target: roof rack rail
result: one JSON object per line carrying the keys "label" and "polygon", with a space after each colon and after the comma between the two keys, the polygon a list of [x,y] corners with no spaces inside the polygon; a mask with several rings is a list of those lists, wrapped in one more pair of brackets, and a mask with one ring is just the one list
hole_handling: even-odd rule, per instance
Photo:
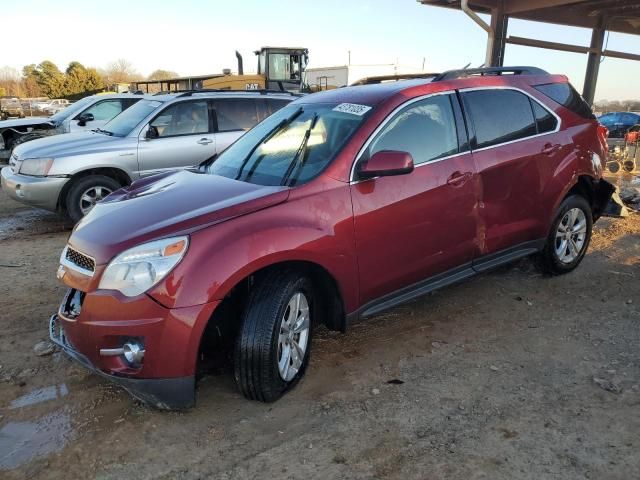
{"label": "roof rack rail", "polygon": [[433,80],[434,82],[439,81],[451,80],[475,75],[482,76],[492,75],[497,76],[505,74],[518,75],[546,75],[548,72],[537,67],[527,66],[516,66],[512,67],[489,67],[468,69],[454,70],[444,72],[436,76]]}
{"label": "roof rack rail", "polygon": [[294,96],[300,96],[300,94],[284,90],[262,89],[253,90],[231,89],[191,89],[189,90],[177,90],[166,92],[160,92],[157,94],[172,94],[179,93],[178,97],[192,96],[193,94],[200,93],[210,93],[214,92],[221,93],[257,93],[262,95],[269,94],[284,94]]}
{"label": "roof rack rail", "polygon": [[388,81],[396,81],[400,80],[430,78],[434,77],[439,75],[439,73],[413,73],[409,74],[399,74],[385,75],[366,77],[362,78],[349,86],[367,85],[372,84],[377,84]]}

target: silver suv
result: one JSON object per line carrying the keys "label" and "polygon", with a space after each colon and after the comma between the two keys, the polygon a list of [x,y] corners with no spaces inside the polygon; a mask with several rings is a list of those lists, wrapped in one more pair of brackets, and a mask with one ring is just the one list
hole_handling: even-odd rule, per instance
{"label": "silver suv", "polygon": [[229,91],[196,91],[173,94],[146,96],[102,127],[87,133],[74,133],[35,140],[15,147],[8,166],[1,170],[2,189],[11,197],[20,202],[52,211],[61,211],[76,221],[89,212],[97,202],[113,191],[139,178],[169,170],[196,166],[220,153],[249,129],[297,97],[288,93]]}

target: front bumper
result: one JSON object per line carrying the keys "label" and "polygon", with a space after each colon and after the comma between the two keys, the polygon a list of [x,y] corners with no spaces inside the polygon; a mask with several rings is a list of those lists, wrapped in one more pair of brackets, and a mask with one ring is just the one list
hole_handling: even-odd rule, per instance
{"label": "front bumper", "polygon": [[11,198],[19,202],[36,207],[52,211],[56,211],[58,204],[58,199],[64,185],[68,182],[69,178],[45,177],[36,177],[12,173],[11,167],[5,167],[0,171],[1,185],[2,189]]}
{"label": "front bumper", "polygon": [[[164,409],[186,409],[195,405],[195,381],[198,355],[203,331],[219,302],[174,309],[165,308],[146,295],[130,298],[114,292],[100,290],[87,293],[70,288],[64,298],[57,314],[52,316],[49,323],[51,340],[63,349],[65,353],[91,370],[123,387],[135,397],[157,408]],[[120,349],[124,343],[134,341],[143,345],[145,352],[143,360],[138,364],[130,364],[122,354],[106,354],[107,350]],[[65,274],[65,284],[69,280]]]}
{"label": "front bumper", "polygon": [[64,330],[60,327],[58,315],[54,314],[50,317],[49,324],[50,339],[62,349],[65,353],[91,371],[121,386],[134,397],[159,409],[170,410],[188,409],[195,405],[195,376],[190,376],[174,378],[150,379],[127,378],[108,374],[95,367],[88,358],[73,348],[64,335]]}

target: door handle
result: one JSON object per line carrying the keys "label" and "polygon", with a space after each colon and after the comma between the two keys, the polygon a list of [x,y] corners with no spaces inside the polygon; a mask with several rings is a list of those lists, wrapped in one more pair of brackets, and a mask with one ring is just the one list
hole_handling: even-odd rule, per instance
{"label": "door handle", "polygon": [[207,145],[213,143],[213,140],[212,140],[208,138],[202,138],[196,142],[201,145]]}
{"label": "door handle", "polygon": [[552,155],[558,151],[561,145],[557,144],[553,144],[547,143],[547,145],[546,143],[541,151],[542,154],[547,155]]}
{"label": "door handle", "polygon": [[467,172],[463,173],[457,171],[451,174],[447,180],[447,185],[460,186],[467,182],[471,178],[472,174],[471,172]]}

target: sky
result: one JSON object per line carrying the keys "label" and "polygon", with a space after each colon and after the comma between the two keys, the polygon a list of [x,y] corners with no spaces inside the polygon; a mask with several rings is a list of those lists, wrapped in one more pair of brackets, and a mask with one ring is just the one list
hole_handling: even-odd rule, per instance
{"label": "sky", "polygon": [[[399,70],[420,71],[424,60],[426,71],[439,71],[484,63],[487,34],[460,11],[423,6],[412,0],[243,0],[239,1],[201,0],[168,1],[164,0],[110,1],[78,0],[0,0],[3,29],[0,64],[21,70],[23,65],[51,60],[63,70],[71,60],[100,68],[119,58],[128,59],[142,75],[146,75],[159,68],[175,71],[182,75],[194,75],[220,72],[224,68],[236,68],[234,50],[239,50],[244,55],[245,73],[256,70],[256,60],[252,52],[263,45],[305,47],[310,51],[310,67],[346,65],[350,54],[352,64],[399,64]],[[582,91],[587,55],[506,45],[505,65],[534,65],[554,73],[565,73],[578,90]],[[636,79],[640,78],[640,62],[606,58],[601,65],[596,100],[622,100],[640,97]],[[590,32],[585,29],[556,26],[510,19],[508,34],[587,46],[590,40]],[[640,53],[640,37],[611,33],[608,40],[608,49]]]}

